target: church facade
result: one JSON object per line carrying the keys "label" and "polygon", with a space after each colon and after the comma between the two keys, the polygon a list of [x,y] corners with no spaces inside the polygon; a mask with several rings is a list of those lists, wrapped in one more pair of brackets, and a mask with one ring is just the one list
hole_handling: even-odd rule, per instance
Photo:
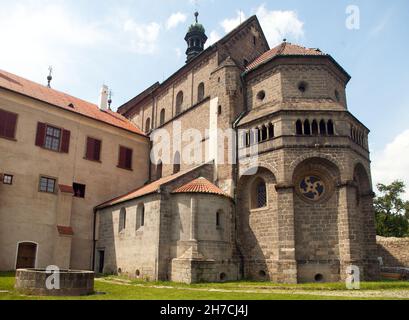
{"label": "church facade", "polygon": [[[348,111],[346,89],[351,76],[330,56],[317,49],[305,48],[285,41],[271,50],[256,16],[250,18],[216,43],[205,49],[206,33],[196,14],[196,22],[191,25],[185,39],[188,45],[186,64],[162,83],[156,83],[119,108],[117,114],[95,105],[83,105],[72,120],[83,125],[73,136],[77,152],[72,160],[74,173],[67,170],[63,160],[56,152],[52,175],[42,166],[41,171],[57,185],[52,205],[44,207],[50,194],[34,194],[31,204],[39,213],[45,210],[50,214],[34,226],[20,227],[22,219],[31,219],[26,205],[18,208],[12,219],[5,218],[12,204],[6,200],[13,193],[17,198],[23,191],[0,188],[0,228],[11,232],[1,233],[0,244],[5,261],[0,268],[8,270],[16,267],[15,261],[21,259],[18,243],[38,244],[30,256],[38,268],[64,261],[64,268],[94,269],[97,273],[120,274],[147,280],[169,280],[178,282],[231,281],[246,279],[287,283],[340,281],[346,279],[351,265],[359,268],[361,279],[374,280],[379,278],[368,137],[370,131]],[[13,157],[0,161],[0,172],[18,171]],[[98,149],[93,140],[103,140],[103,159],[93,159]],[[77,197],[86,183],[89,194],[85,202]],[[37,168],[43,155],[34,154]],[[67,108],[64,104],[64,112],[54,116],[66,117]],[[10,83],[7,91],[18,90]],[[75,102],[68,111],[83,103]],[[92,122],[91,116],[104,121]],[[56,97],[55,91],[43,91]],[[59,241],[67,245],[52,246]],[[2,150],[13,150],[8,144]],[[53,123],[52,118],[40,122]],[[58,101],[69,102],[65,96]],[[91,168],[102,165],[104,170]],[[87,109],[89,118],[83,120]],[[19,143],[8,139],[5,143]],[[65,155],[73,154],[73,147]]]}
{"label": "church facade", "polygon": [[[155,148],[154,134],[159,130],[167,131],[172,142],[165,160],[159,155],[151,166],[152,183],[97,207],[99,228],[96,252],[99,271],[119,272],[140,278],[189,282],[249,279],[290,283],[345,280],[349,266],[358,266],[364,279],[378,279],[380,266],[377,260],[368,140],[369,130],[347,110],[346,87],[350,77],[333,58],[317,49],[309,49],[285,42],[270,50],[256,17],[252,17],[215,44],[203,51],[206,38],[204,28],[197,22],[190,27],[186,39],[188,45],[186,65],[164,82],[155,84],[120,108],[119,113],[131,120],[151,136]],[[205,155],[201,162],[183,161],[191,140],[177,138],[179,126],[182,132],[194,128],[204,139],[195,142],[195,151]],[[214,148],[230,138],[236,142],[236,148]],[[211,134],[216,129],[228,134],[223,135]],[[227,159],[237,160],[231,164]]]}

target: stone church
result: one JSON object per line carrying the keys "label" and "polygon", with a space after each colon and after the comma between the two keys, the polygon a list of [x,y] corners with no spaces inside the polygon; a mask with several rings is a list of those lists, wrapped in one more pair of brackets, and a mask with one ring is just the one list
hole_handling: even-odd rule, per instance
{"label": "stone church", "polygon": [[[151,183],[98,206],[99,231],[96,245],[97,267],[101,271],[118,272],[141,278],[189,282],[249,279],[288,282],[338,281],[346,277],[346,267],[357,265],[365,279],[377,279],[379,271],[376,248],[368,139],[369,130],[347,110],[346,86],[351,77],[331,56],[316,49],[309,49],[285,42],[270,50],[257,18],[252,17],[216,43],[204,50],[206,40],[205,29],[196,19],[196,23],[190,26],[185,39],[188,45],[186,64],[163,83],[157,83],[121,107],[119,113],[131,120],[149,136],[159,129],[166,129],[174,140],[174,122],[179,121],[182,131],[192,128],[201,132],[204,137],[197,148],[204,149],[221,143],[217,136],[207,133],[214,128],[233,131],[238,147],[234,150],[237,160],[234,164],[218,161],[228,157],[226,149],[215,148],[202,163],[186,164],[179,159],[188,140],[172,146],[170,163],[161,159],[151,166]],[[253,145],[257,145],[258,157],[256,167],[248,161]]]}
{"label": "stone church", "polygon": [[[340,281],[346,279],[349,266],[359,266],[361,279],[374,280],[379,278],[368,140],[369,130],[348,111],[346,89],[350,76],[331,56],[318,49],[305,48],[285,41],[271,50],[256,16],[250,18],[213,45],[206,48],[207,35],[196,14],[196,20],[189,28],[185,38],[188,47],[186,64],[163,82],[154,84],[122,106],[115,113],[106,107],[107,93],[103,91],[100,107],[60,95],[50,88],[40,90],[60,100],[45,101],[54,105],[64,101],[64,116],[67,110],[79,117],[75,122],[85,126],[85,117],[100,120],[72,134],[66,140],[78,138],[79,157],[72,160],[74,171],[60,178],[66,168],[56,166],[53,174],[42,168],[47,175],[40,177],[40,188],[48,192],[51,184],[59,187],[54,193],[51,222],[45,221],[41,237],[29,225],[24,233],[18,219],[12,225],[5,219],[7,202],[0,203],[0,219],[10,232],[0,236],[0,246],[7,251],[7,263],[0,264],[0,269],[13,269],[24,256],[18,244],[32,243],[31,261],[36,268],[61,262],[64,267],[92,269],[100,273],[122,274],[146,280],[169,280],[178,282],[227,281],[246,279],[287,283]],[[169,139],[163,152],[151,157],[150,153],[160,142],[154,138],[160,131],[168,133]],[[0,85],[10,91],[30,96],[30,92],[22,92],[13,84],[2,84],[0,76]],[[6,167],[15,165],[11,158],[9,162],[0,163],[0,170],[6,178]],[[46,131],[52,147],[60,132]],[[185,132],[200,133],[201,139],[187,139]],[[192,149],[203,157],[186,161]],[[56,153],[52,155],[57,163],[65,161]],[[35,196],[32,206],[45,204]],[[8,73],[6,77],[15,82],[21,81]],[[118,148],[118,163],[112,154]],[[73,152],[61,149],[66,157]],[[44,102],[48,96],[35,96]],[[48,252],[39,252],[49,244]],[[11,192],[0,187],[0,193]],[[38,172],[32,183],[37,183]]]}

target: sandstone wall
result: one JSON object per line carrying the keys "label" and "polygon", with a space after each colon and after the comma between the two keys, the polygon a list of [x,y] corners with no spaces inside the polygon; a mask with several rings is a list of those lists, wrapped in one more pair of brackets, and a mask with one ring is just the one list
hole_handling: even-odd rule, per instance
{"label": "sandstone wall", "polygon": [[387,238],[378,236],[377,241],[378,255],[382,258],[384,267],[405,267],[409,268],[409,238]]}

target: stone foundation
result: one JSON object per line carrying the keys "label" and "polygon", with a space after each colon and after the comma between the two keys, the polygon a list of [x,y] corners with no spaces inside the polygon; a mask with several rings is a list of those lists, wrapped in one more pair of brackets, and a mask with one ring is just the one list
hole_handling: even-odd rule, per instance
{"label": "stone foundation", "polygon": [[28,295],[39,296],[80,296],[89,295],[94,293],[94,272],[84,271],[69,271],[65,270],[59,272],[60,278],[60,289],[55,289],[51,290],[47,289],[46,284],[47,278],[51,276],[51,274],[47,274],[45,270],[25,269],[20,269],[16,271],[16,282],[15,287],[18,292]]}

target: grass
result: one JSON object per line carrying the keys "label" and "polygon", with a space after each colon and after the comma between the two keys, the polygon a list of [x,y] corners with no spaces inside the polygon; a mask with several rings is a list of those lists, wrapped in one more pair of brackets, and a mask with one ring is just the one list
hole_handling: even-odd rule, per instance
{"label": "grass", "polygon": [[[14,289],[14,273],[0,273],[0,300],[118,300],[340,300],[363,299],[373,299],[370,293],[377,293],[376,299],[391,299],[396,292],[400,295],[396,298],[403,298],[409,298],[409,282],[390,281],[361,283],[363,291],[359,291],[360,295],[350,295],[345,293],[345,286],[341,283],[316,284],[287,285],[264,282],[242,282],[199,284],[190,285],[167,282],[144,282],[118,277],[109,276],[96,279],[95,284],[95,292],[105,293],[82,297],[29,297],[18,294]],[[379,291],[385,292],[385,297],[379,295]]]}

